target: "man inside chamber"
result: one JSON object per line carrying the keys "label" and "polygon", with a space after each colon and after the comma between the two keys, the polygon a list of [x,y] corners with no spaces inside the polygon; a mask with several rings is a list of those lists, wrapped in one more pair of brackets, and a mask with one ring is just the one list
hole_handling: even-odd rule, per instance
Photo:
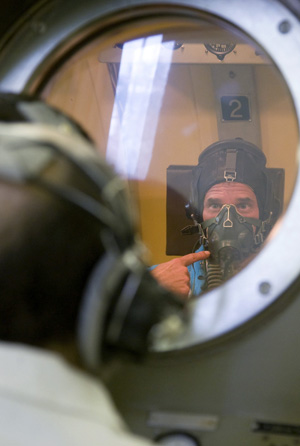
{"label": "man inside chamber", "polygon": [[277,197],[275,191],[278,186],[276,182],[276,174],[283,169],[270,169],[266,167],[266,158],[264,154],[257,146],[240,138],[229,140],[223,140],[212,144],[201,153],[198,159],[198,165],[192,169],[190,200],[187,208],[189,216],[195,223],[182,230],[189,234],[199,234],[198,242],[194,252],[152,268],[152,274],[163,286],[185,297],[200,294],[204,291],[216,287],[237,273],[258,251],[274,224],[280,213],[281,203]]}

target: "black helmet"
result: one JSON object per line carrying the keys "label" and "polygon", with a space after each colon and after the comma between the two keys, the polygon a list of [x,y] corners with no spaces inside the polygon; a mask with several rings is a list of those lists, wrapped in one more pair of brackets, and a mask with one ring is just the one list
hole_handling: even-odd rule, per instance
{"label": "black helmet", "polygon": [[214,143],[207,147],[200,155],[198,159],[198,165],[193,168],[192,176],[190,201],[191,207],[194,217],[198,222],[202,221],[203,204],[205,195],[210,188],[216,184],[224,182],[237,182],[245,184],[251,187],[256,196],[259,208],[260,218],[263,221],[269,219],[271,212],[273,223],[276,220],[281,210],[282,203],[275,197],[273,183],[274,171],[281,171],[281,178],[283,178],[283,169],[272,169],[266,168],[266,158],[264,154],[258,147],[251,143],[240,138],[229,140],[225,140]]}

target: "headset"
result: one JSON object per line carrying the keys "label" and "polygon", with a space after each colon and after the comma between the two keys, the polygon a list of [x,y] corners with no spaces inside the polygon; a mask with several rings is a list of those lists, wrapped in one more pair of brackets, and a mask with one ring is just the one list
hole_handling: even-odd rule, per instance
{"label": "headset", "polygon": [[[112,352],[130,352],[140,358],[149,348],[149,332],[161,321],[175,314],[180,318],[184,315],[182,301],[171,293],[161,287],[151,276],[144,260],[145,247],[136,234],[136,220],[125,184],[96,152],[91,140],[75,122],[57,110],[49,106],[39,99],[29,98],[23,95],[0,94],[0,179],[15,183],[36,185],[54,196],[79,208],[99,222],[99,236],[105,249],[94,266],[87,281],[81,301],[79,312],[77,333],[79,349],[85,366],[91,370],[96,371]],[[59,156],[75,167],[96,186],[99,193],[99,200],[78,189],[42,177],[42,171]]]}

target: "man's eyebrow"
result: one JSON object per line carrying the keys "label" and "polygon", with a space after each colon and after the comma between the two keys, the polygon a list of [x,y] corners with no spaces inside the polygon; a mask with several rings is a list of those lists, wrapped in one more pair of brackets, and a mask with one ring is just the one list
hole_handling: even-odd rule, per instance
{"label": "man's eyebrow", "polygon": [[[205,206],[209,206],[217,204],[223,204],[223,200],[221,198],[215,197],[210,197],[204,200],[204,202]],[[255,200],[249,197],[238,197],[236,201],[237,204],[253,204]]]}
{"label": "man's eyebrow", "polygon": [[248,197],[238,197],[237,200],[240,203],[245,203],[243,204],[252,203],[255,201],[252,198]]}
{"label": "man's eyebrow", "polygon": [[214,204],[221,204],[222,202],[222,200],[221,199],[216,197],[214,198],[215,197],[211,197],[205,200],[205,204],[209,205]]}

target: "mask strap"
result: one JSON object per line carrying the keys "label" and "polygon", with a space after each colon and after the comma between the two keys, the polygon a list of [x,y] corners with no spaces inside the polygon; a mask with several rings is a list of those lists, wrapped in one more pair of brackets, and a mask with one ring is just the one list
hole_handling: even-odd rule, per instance
{"label": "mask strap", "polygon": [[228,149],[226,153],[226,157],[224,173],[224,177],[227,183],[228,182],[232,182],[236,180],[236,167],[237,151],[234,149]]}
{"label": "mask strap", "polygon": [[[247,223],[254,226],[259,227],[261,227],[262,223],[263,222],[259,219],[254,218],[246,217],[241,216],[243,220],[243,223]],[[217,224],[221,221],[219,220],[217,215],[217,217],[215,217],[204,221],[199,225],[201,226],[203,230],[213,224]]]}

